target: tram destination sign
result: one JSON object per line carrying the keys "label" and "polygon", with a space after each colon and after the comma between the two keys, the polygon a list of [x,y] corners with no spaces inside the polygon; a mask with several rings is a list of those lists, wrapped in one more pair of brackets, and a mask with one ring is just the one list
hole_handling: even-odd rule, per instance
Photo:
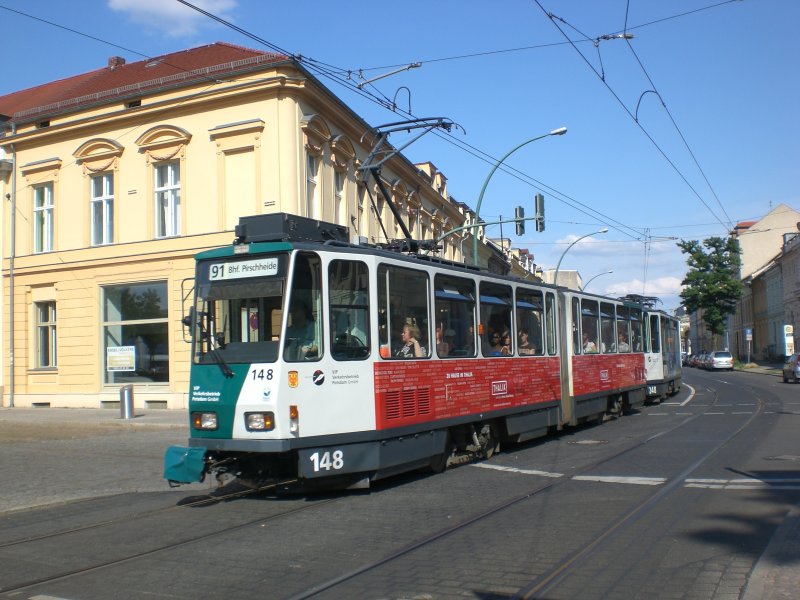
{"label": "tram destination sign", "polygon": [[273,276],[278,274],[279,266],[278,258],[273,257],[269,258],[262,258],[243,261],[215,263],[209,265],[209,281],[215,281],[256,277]]}

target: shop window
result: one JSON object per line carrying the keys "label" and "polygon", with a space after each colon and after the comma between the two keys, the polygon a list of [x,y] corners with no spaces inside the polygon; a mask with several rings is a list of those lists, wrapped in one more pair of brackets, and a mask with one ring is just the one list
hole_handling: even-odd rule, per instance
{"label": "shop window", "polygon": [[169,361],[168,306],[167,283],[162,281],[110,286],[103,288],[103,303],[102,320],[105,384],[169,382]]}

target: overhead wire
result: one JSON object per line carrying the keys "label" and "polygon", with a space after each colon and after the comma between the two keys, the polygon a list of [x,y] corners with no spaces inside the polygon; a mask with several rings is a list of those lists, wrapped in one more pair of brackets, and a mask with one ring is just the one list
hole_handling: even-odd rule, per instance
{"label": "overhead wire", "polygon": [[617,102],[622,108],[631,118],[637,126],[692,192],[697,199],[701,202],[722,227],[727,229],[727,226],[706,201],[696,190],[677,166],[661,147],[647,130],[625,104],[614,90],[605,79],[577,47],[556,21],[560,21],[566,25],[575,28],[562,18],[546,10],[539,0],[533,0],[533,1],[563,36],[568,40],[573,48],[596,76],[600,79],[602,83]]}
{"label": "overhead wire", "polygon": [[623,39],[636,60],[660,101],[665,111],[686,148],[715,198],[720,208],[727,219],[728,228],[732,227],[732,221],[720,199],[696,157],[684,135],[666,104],[661,94],[658,90],[650,75],[632,45],[629,38],[624,35],[627,31],[627,23],[628,9],[630,5],[630,0],[627,0],[625,22],[625,28],[623,32]]}
{"label": "overhead wire", "polygon": [[[373,101],[393,112],[412,117],[416,117],[411,112],[402,110],[395,106],[389,99],[373,86],[375,93],[370,93],[348,80],[342,80],[342,74],[347,71],[326,64],[320,61],[292,53],[228,21],[194,5],[186,0],[177,0],[181,3],[238,32],[252,40],[265,45],[272,50],[296,58],[309,69]],[[555,198],[588,216],[598,218],[604,224],[614,228],[631,237],[637,237],[624,230],[634,231],[640,235],[640,233],[608,216],[603,214],[555,189],[515,169],[501,165],[500,170],[519,178],[510,171],[518,173],[544,187],[552,193],[558,194],[583,207],[578,207],[561,198]],[[490,164],[496,163],[497,159],[492,158],[489,154],[465,142],[446,132],[435,131],[434,134],[476,157]],[[593,215],[585,209],[592,211]]]}

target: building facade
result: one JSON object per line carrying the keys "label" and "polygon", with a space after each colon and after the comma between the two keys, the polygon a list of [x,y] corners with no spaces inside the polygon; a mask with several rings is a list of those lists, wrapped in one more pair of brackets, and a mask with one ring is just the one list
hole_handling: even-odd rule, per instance
{"label": "building facade", "polygon": [[[367,124],[291,58],[219,43],[130,64],[114,56],[103,69],[0,97],[0,113],[8,117],[0,142],[0,190],[4,191],[2,259],[3,406],[94,407],[117,404],[121,385],[135,385],[136,406],[179,408],[187,406],[189,346],[181,321],[191,301],[193,257],[199,251],[231,243],[239,216],[284,212],[347,225],[353,242],[381,244],[402,234],[374,181],[359,170],[377,136]],[[415,239],[436,239],[450,228],[473,222],[474,213],[447,195],[446,178],[430,163],[415,165],[398,153],[385,162],[380,175]],[[461,261],[477,228],[443,238],[441,257]],[[482,242],[479,261],[496,260],[495,252]]]}

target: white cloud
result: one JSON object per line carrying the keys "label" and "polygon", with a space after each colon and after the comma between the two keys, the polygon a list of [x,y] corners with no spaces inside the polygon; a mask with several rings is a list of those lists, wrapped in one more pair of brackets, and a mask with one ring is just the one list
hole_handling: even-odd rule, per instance
{"label": "white cloud", "polygon": [[[159,31],[171,37],[183,37],[196,34],[200,28],[207,24],[215,23],[210,18],[174,0],[108,0],[108,5],[112,10],[125,14],[133,21],[153,30]],[[226,20],[232,19],[228,12],[237,6],[236,0],[193,0],[193,4],[200,8]]]}
{"label": "white cloud", "polygon": [[635,278],[627,281],[615,283],[608,286],[607,293],[611,295],[641,294],[648,296],[678,296],[683,288],[680,278],[667,276],[647,280],[645,285],[641,279]]}

